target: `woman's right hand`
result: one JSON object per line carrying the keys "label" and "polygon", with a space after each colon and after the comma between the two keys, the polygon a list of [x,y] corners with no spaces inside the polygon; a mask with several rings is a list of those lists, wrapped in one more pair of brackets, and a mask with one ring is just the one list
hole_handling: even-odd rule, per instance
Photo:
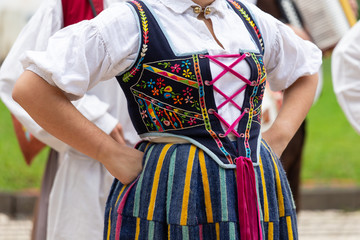
{"label": "woman's right hand", "polygon": [[[128,147],[126,147],[125,138],[124,138],[122,125],[119,122],[112,131],[110,135],[113,139],[121,145],[125,147],[125,152],[130,156],[125,156],[124,160],[119,161],[119,155],[122,156],[124,155],[120,153],[115,153],[113,156],[113,160],[109,160],[106,167],[110,173],[124,184],[127,184],[134,180],[139,174],[141,172],[142,168],[143,153],[135,149]],[[124,174],[123,169],[125,172]]]}
{"label": "woman's right hand", "polygon": [[99,158],[100,160],[110,173],[122,183],[124,184],[128,184],[135,180],[137,176],[141,173],[143,166],[142,167],[144,153],[140,151],[122,144],[115,142],[116,146],[114,150],[106,150],[107,152],[103,156]]}

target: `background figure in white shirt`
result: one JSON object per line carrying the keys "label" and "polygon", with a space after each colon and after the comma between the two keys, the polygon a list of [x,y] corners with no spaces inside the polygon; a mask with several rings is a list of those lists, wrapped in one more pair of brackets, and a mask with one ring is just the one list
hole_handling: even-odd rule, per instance
{"label": "background figure in white shirt", "polygon": [[334,90],[339,104],[340,105],[348,120],[356,131],[360,134],[360,22],[357,22],[352,28],[341,40],[337,45],[332,55],[332,78]]}
{"label": "background figure in white shirt", "polygon": [[[18,37],[2,66],[0,72],[0,95],[2,100],[9,109],[30,133],[59,153],[59,165],[49,199],[47,230],[47,238],[45,233],[46,222],[39,222],[32,238],[41,240],[48,239],[102,239],[102,234],[105,202],[113,178],[103,166],[97,161],[80,153],[46,132],[38,125],[32,119],[10,96],[15,82],[23,71],[19,58],[26,50],[46,50],[48,40],[54,33],[63,27],[63,17],[61,0],[49,0],[44,2],[22,31]],[[123,99],[123,94],[116,80],[113,79],[100,84],[86,93],[83,98],[73,103],[83,115],[119,142],[123,141],[121,135],[122,130],[127,145],[132,146],[139,140],[130,122],[126,108],[126,103]],[[121,1],[105,0],[104,5],[105,9],[110,4]],[[40,205],[39,208],[46,208],[46,205]]]}
{"label": "background figure in white shirt", "polygon": [[[290,142],[280,158],[286,172],[294,198],[297,207],[296,210],[299,211],[301,206],[300,199],[300,186],[301,180],[300,178],[302,162],[302,154],[305,146],[306,126],[306,119],[304,121],[293,138]],[[261,9],[287,24],[289,26],[294,30],[297,35],[306,40],[311,40],[311,37],[304,27],[302,19],[301,13],[297,11],[295,2],[291,0],[284,1],[280,0],[247,0],[247,1],[257,5]],[[273,92],[268,88],[265,94],[263,105],[263,110],[264,114],[262,127],[264,132],[267,130],[275,119],[281,105],[282,98],[281,93],[277,92],[278,93]],[[289,9],[289,3],[292,4],[294,12],[298,16],[291,16],[291,18],[298,18],[296,24],[292,24],[288,17],[286,16],[286,12],[281,3],[286,2]],[[318,99],[322,90],[322,69],[319,70],[319,80],[316,95],[314,100],[314,104]],[[348,0],[354,13],[357,17],[358,6],[356,0]]]}

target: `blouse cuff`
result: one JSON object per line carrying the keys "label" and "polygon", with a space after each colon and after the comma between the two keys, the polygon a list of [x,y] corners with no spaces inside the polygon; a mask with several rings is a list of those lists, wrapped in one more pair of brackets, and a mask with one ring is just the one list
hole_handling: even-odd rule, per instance
{"label": "blouse cuff", "polygon": [[[42,78],[42,79],[48,83],[53,86],[57,86],[56,85],[52,80],[52,75],[49,73],[48,73],[35,65],[36,64],[29,64],[28,66],[24,65],[24,68],[36,74]],[[64,95],[71,101],[73,101],[77,100],[81,98],[81,96],[79,96],[65,92],[66,91],[63,91]]]}

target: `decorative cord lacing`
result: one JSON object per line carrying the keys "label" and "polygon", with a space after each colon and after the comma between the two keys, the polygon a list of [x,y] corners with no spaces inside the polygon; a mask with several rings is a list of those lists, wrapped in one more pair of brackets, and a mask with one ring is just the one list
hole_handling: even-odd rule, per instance
{"label": "decorative cord lacing", "polygon": [[[198,57],[207,58],[225,69],[211,81],[205,81],[205,85],[210,86],[212,85],[214,90],[224,97],[225,101],[220,104],[217,108],[220,109],[226,104],[231,103],[242,113],[240,115],[231,125],[213,109],[209,109],[207,113],[212,114],[220,120],[228,129],[224,134],[219,134],[219,137],[225,137],[232,132],[235,136],[240,137],[245,135],[242,133],[238,133],[235,128],[244,115],[249,112],[249,109],[242,109],[233,99],[243,91],[246,89],[247,85],[253,86],[256,85],[256,81],[252,82],[237,72],[233,70],[233,67],[251,54],[245,54],[219,55],[201,55]],[[262,235],[260,217],[260,213],[257,198],[255,175],[251,159],[246,157],[241,156],[235,159],[236,164],[237,184],[238,210],[238,216],[240,228],[240,236],[242,240],[263,240]],[[245,82],[245,85],[229,97],[213,84],[229,71],[231,73],[238,78]],[[237,58],[232,64],[228,66],[220,62],[215,58]]]}
{"label": "decorative cord lacing", "polygon": [[[232,100],[239,94],[246,89],[247,85],[253,86],[257,82],[252,82],[234,70],[233,71],[233,67],[240,63],[244,59],[250,55],[246,53],[247,54],[241,54],[219,55],[200,55],[199,58],[208,58],[215,63],[224,68],[222,72],[211,81],[205,80],[204,84],[208,86],[213,86],[213,89],[225,98],[225,101],[220,104],[217,108],[220,109],[225,105],[229,103],[233,104],[240,112],[242,112],[240,116],[231,124],[230,124],[213,109],[209,109],[207,113],[212,114],[220,120],[228,129],[224,134],[219,134],[220,137],[225,137],[232,132],[236,137],[242,137],[243,135],[238,133],[235,128],[244,115],[249,112],[249,109],[243,109],[235,102]],[[230,96],[228,96],[213,84],[217,81],[228,72],[229,72],[243,81],[246,85],[241,88],[234,93]],[[224,64],[215,58],[237,58],[232,64],[228,66]]]}

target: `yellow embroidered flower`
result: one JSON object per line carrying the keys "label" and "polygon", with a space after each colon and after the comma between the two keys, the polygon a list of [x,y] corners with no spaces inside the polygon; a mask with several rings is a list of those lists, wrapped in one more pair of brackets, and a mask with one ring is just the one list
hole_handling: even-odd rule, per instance
{"label": "yellow embroidered flower", "polygon": [[183,74],[182,75],[187,78],[190,78],[192,74],[192,72],[190,72],[190,69],[185,69],[187,70],[183,70]]}

